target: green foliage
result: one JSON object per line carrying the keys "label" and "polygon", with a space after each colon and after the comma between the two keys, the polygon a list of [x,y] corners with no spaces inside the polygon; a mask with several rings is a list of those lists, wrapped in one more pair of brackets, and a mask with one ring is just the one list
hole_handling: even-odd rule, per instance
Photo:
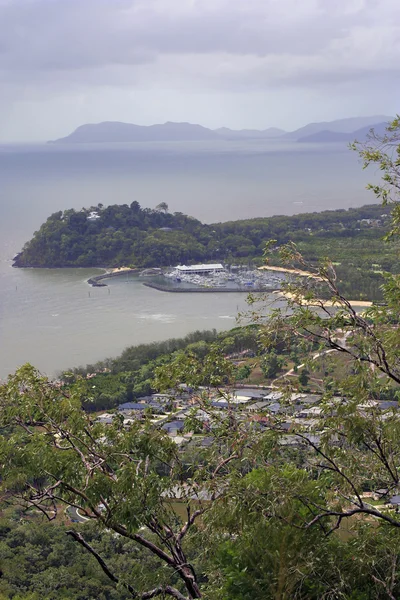
{"label": "green foliage", "polygon": [[261,368],[266,378],[270,379],[274,379],[282,369],[284,365],[284,359],[282,356],[278,356],[275,349],[271,351],[263,354],[261,364]]}
{"label": "green foliage", "polygon": [[237,371],[237,378],[240,380],[244,380],[248,379],[251,373],[251,367],[248,365],[244,365],[240,367],[239,367]]}
{"label": "green foliage", "polygon": [[[399,245],[395,242],[384,249],[379,240],[388,232],[388,218],[382,216],[382,206],[376,205],[347,210],[326,211],[319,213],[245,220],[207,225],[180,213],[169,214],[166,203],[160,203],[155,210],[142,209],[136,201],[130,205],[113,205],[106,208],[91,207],[78,212],[71,209],[51,215],[17,257],[16,266],[57,267],[74,266],[81,267],[133,265],[143,267],[174,265],[180,263],[222,260],[247,263],[261,264],[267,243],[272,248],[293,240],[307,260],[315,264],[321,256],[329,255],[338,265],[338,275],[344,292],[358,298],[362,295],[372,299],[380,299],[379,287],[383,281],[381,271],[396,271]],[[282,264],[278,254],[273,252],[270,257],[271,264]],[[96,210],[100,218],[93,221],[87,218],[91,210]]]}
{"label": "green foliage", "polygon": [[[117,358],[101,361],[93,365],[71,369],[61,375],[62,380],[72,384],[82,378],[87,379],[87,393],[83,402],[84,409],[89,412],[112,409],[122,403],[131,401],[137,398],[154,393],[155,389],[154,379],[159,368],[164,371],[170,364],[180,360],[183,355],[189,355],[198,360],[203,360],[212,350],[213,343],[217,342],[220,350],[227,354],[238,353],[249,350],[255,354],[260,352],[257,329],[252,326],[235,328],[229,332],[218,333],[214,330],[210,331],[195,331],[182,338],[175,338],[160,342],[156,342],[129,347]],[[248,377],[248,368],[241,374],[244,378]]]}
{"label": "green foliage", "polygon": [[299,383],[304,387],[308,387],[307,386],[309,382],[309,372],[306,368],[302,368],[300,374],[298,378]]}
{"label": "green foliage", "polygon": [[[2,576],[0,580],[0,598],[28,600],[91,600],[95,598],[101,600],[125,600],[131,597],[125,590],[116,590],[114,586],[101,570],[94,558],[87,553],[66,534],[67,529],[64,525],[49,524],[37,518],[23,523],[17,523],[3,519],[0,528],[0,561]],[[138,553],[132,557],[131,543],[124,540],[112,538],[111,534],[99,532],[89,525],[81,526],[87,538],[105,557],[112,564],[120,571],[142,572],[142,578],[148,577],[148,557]]]}

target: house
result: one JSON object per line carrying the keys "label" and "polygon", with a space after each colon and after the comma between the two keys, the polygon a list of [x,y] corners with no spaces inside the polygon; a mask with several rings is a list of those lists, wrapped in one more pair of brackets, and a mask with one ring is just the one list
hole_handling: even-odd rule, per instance
{"label": "house", "polygon": [[109,413],[104,413],[100,415],[99,415],[96,420],[100,423],[103,424],[108,424],[106,425],[112,424],[114,418],[117,415]]}
{"label": "house", "polygon": [[176,420],[174,421],[168,422],[163,425],[162,429],[167,432],[167,434],[171,436],[175,436],[178,435],[178,432],[182,432],[185,424],[183,420]]}
{"label": "house", "polygon": [[96,221],[96,220],[101,218],[99,214],[97,212],[94,211],[90,212],[86,219],[89,221]]}
{"label": "house", "polygon": [[322,407],[317,406],[313,406],[309,408],[303,408],[299,411],[298,416],[302,418],[315,417],[319,417],[322,415],[323,411]]}
{"label": "house", "polygon": [[147,410],[149,410],[152,412],[160,413],[164,412],[164,408],[160,405],[155,403],[150,404],[146,403],[127,402],[116,407],[119,412],[127,413],[127,412],[131,413],[142,414]]}
{"label": "house", "polygon": [[269,403],[265,401],[259,401],[246,407],[247,410],[252,412],[255,411],[262,411],[267,409]]}
{"label": "house", "polygon": [[226,401],[221,399],[221,400],[211,402],[211,406],[214,408],[221,409],[219,410],[226,409],[227,409],[232,406]]}
{"label": "house", "polygon": [[232,394],[227,394],[222,397],[219,397],[213,400],[216,403],[243,404],[248,404],[252,399],[250,396],[238,395],[235,393]]}
{"label": "house", "polygon": [[281,406],[279,402],[275,402],[266,407],[266,409],[267,411],[272,413],[273,414],[278,414],[281,410]]}
{"label": "house", "polygon": [[302,404],[306,405],[315,404],[321,401],[321,395],[313,394],[303,394],[301,400]]}
{"label": "house", "polygon": [[311,434],[304,434],[304,438],[295,435],[289,434],[282,436],[278,443],[283,446],[297,446],[299,447],[304,446],[308,446],[307,440],[311,443],[309,444],[319,445],[320,441],[320,436]]}
{"label": "house", "polygon": [[[252,399],[253,400],[260,400],[265,398],[267,391],[264,389],[242,388],[238,388],[233,390],[233,394],[235,395],[239,395],[246,396]],[[249,351],[244,351],[247,352]]]}
{"label": "house", "polygon": [[276,401],[281,399],[283,395],[283,393],[278,391],[273,391],[265,396],[263,400],[267,400]]}
{"label": "house", "polygon": [[399,403],[396,401],[380,401],[378,405],[378,408],[381,410],[386,410],[393,409],[395,410],[399,408]]}

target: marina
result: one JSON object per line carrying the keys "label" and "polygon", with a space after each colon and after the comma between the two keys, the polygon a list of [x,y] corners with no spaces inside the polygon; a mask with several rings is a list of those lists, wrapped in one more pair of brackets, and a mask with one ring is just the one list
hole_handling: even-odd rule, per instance
{"label": "marina", "polygon": [[258,269],[252,269],[246,266],[214,264],[212,265],[194,265],[190,267],[179,266],[164,273],[162,277],[147,283],[147,285],[163,291],[186,292],[233,292],[270,292],[280,290],[283,282],[287,280],[287,274],[276,271],[272,272]]}
{"label": "marina", "polygon": [[164,271],[159,268],[150,268],[142,270],[135,268],[122,268],[91,277],[87,282],[93,287],[106,287],[104,280],[122,276],[137,275],[142,279],[141,283],[145,286],[159,291],[180,293],[197,292],[205,293],[216,292],[268,292],[279,291],[283,282],[288,278],[284,272],[274,271],[267,271],[260,269],[252,269],[247,266],[225,265],[218,263],[186,266],[182,265]]}

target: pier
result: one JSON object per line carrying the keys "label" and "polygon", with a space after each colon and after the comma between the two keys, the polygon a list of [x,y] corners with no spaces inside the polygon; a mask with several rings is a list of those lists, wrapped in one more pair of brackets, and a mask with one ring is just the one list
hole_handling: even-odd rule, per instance
{"label": "pier", "polygon": [[116,277],[121,277],[121,275],[130,274],[136,274],[140,273],[143,269],[136,268],[132,269],[127,269],[110,272],[105,273],[97,276],[92,277],[86,282],[93,287],[105,287],[108,285],[102,281],[105,279],[108,279]]}

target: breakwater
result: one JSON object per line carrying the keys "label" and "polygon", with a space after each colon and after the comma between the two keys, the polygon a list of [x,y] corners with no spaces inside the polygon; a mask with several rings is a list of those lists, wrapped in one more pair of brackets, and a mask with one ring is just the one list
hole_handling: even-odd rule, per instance
{"label": "breakwater", "polygon": [[134,268],[132,269],[126,269],[118,271],[115,271],[107,273],[107,272],[97,276],[92,277],[86,282],[93,287],[104,287],[108,285],[102,281],[105,279],[108,279],[116,277],[120,277],[121,275],[132,274],[138,274],[143,270],[138,268]]}
{"label": "breakwater", "polygon": [[280,290],[280,288],[252,287],[229,288],[215,287],[204,287],[186,288],[172,287],[167,285],[163,285],[159,283],[151,282],[143,282],[143,285],[155,289],[159,291],[177,293],[213,293],[217,292],[230,293],[234,292],[235,293],[241,292],[250,293],[256,293],[265,292],[269,293]]}

